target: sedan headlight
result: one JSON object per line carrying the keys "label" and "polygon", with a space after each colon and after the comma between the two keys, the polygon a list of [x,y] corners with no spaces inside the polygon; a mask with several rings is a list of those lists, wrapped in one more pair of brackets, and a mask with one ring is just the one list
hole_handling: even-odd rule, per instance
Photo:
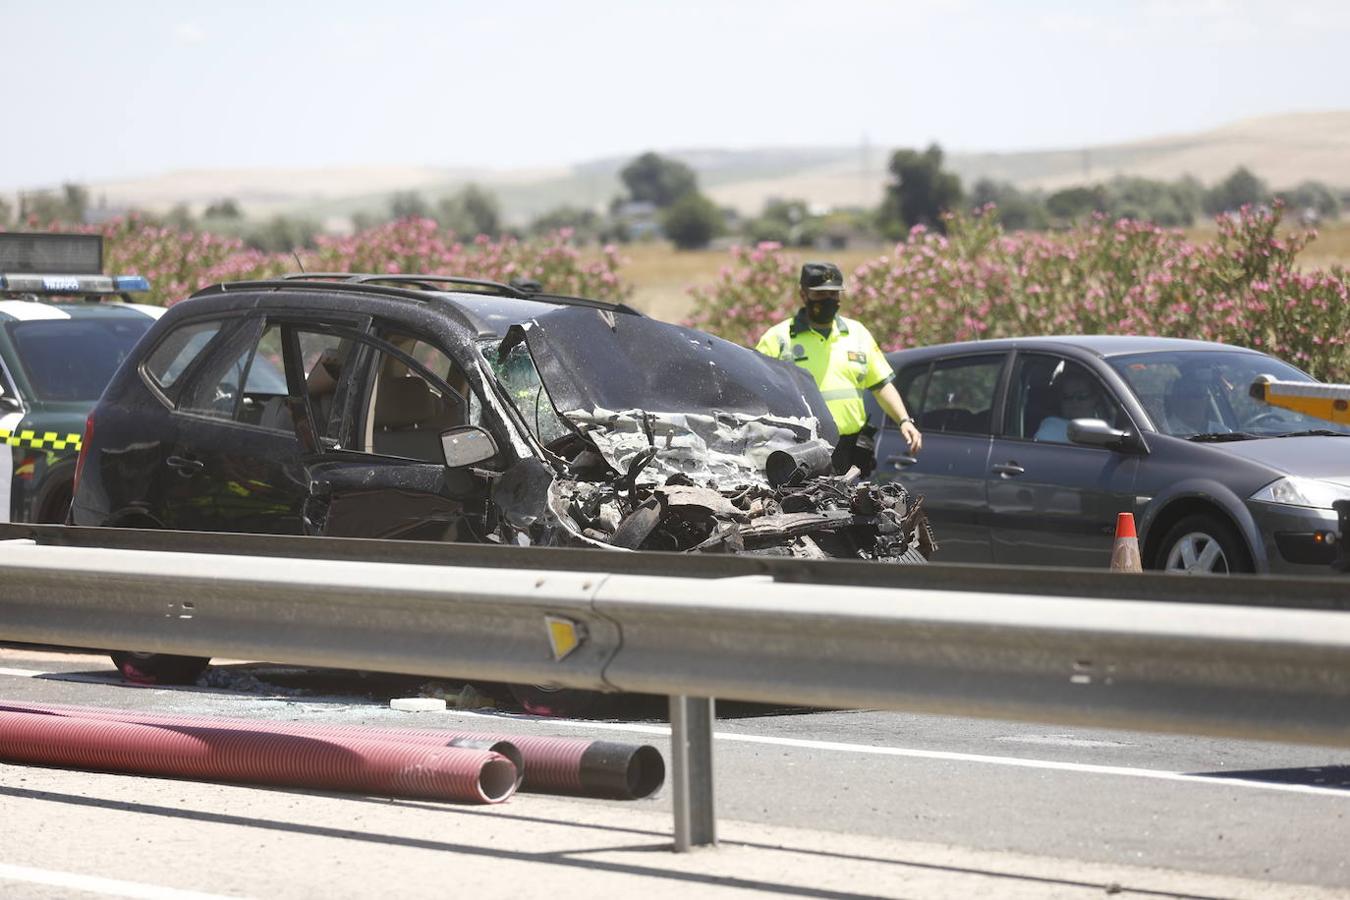
{"label": "sedan headlight", "polygon": [[1251,496],[1251,500],[1284,505],[1325,509],[1332,509],[1333,502],[1339,500],[1350,500],[1350,486],[1321,480],[1294,476],[1287,476],[1277,480],[1259,490]]}

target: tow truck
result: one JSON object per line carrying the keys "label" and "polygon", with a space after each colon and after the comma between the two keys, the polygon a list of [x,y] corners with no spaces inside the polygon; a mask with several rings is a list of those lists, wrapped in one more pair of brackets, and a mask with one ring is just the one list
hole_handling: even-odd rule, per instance
{"label": "tow truck", "polygon": [[102,235],[0,232],[0,443],[0,521],[62,523],[66,518],[86,418],[117,367],[164,309],[134,302],[135,296],[150,291],[150,283],[141,275],[104,275]]}

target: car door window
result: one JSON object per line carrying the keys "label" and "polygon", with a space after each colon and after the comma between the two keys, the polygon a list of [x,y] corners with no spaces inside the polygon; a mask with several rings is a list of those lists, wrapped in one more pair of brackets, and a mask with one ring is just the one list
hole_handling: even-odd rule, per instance
{"label": "car door window", "polygon": [[474,411],[467,379],[458,364],[437,347],[410,335],[391,333],[384,338],[398,353],[375,347],[363,420],[364,426],[363,447],[365,452],[435,463],[444,463],[440,434],[449,428],[469,424]]}
{"label": "car door window", "polygon": [[312,420],[317,434],[330,447],[343,446],[343,421],[341,413],[346,407],[346,394],[350,381],[347,376],[352,368],[358,343],[351,337],[336,333],[297,329],[296,338],[300,356],[299,367]]}
{"label": "car door window", "polygon": [[999,378],[1005,359],[1003,354],[955,358],[938,362],[928,376],[919,413],[915,416],[922,431],[983,435],[991,433],[991,417]]}
{"label": "car door window", "polygon": [[216,335],[220,333],[223,322],[218,320],[185,324],[166,335],[147,357],[143,367],[144,373],[162,389],[166,390],[173,386],[191,363],[198,358]]}
{"label": "car door window", "polygon": [[1009,437],[1053,443],[1070,443],[1067,427],[1070,420],[1087,418],[1104,420],[1113,427],[1123,427],[1124,418],[1121,408],[1101,380],[1084,365],[1052,354],[1018,353],[1004,417],[1004,433]]}
{"label": "car door window", "polygon": [[180,410],[274,430],[294,431],[294,423],[287,401],[287,388],[282,357],[283,347],[280,326],[272,325],[264,330],[258,340],[247,340],[257,333],[257,327],[242,329],[211,364],[204,366],[184,392],[178,406]]}
{"label": "car door window", "polygon": [[924,363],[904,368],[898,373],[895,383],[907,410],[911,416],[917,418],[921,414],[923,398],[929,381],[930,363]]}

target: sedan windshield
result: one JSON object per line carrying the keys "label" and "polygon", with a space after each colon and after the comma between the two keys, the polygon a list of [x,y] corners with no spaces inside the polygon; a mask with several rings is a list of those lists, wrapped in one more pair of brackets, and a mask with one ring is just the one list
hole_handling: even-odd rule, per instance
{"label": "sedan windshield", "polygon": [[1275,437],[1309,432],[1350,434],[1350,428],[1257,401],[1250,396],[1250,386],[1262,374],[1284,381],[1315,382],[1310,376],[1289,365],[1268,356],[1244,352],[1204,350],[1137,354],[1108,360],[1130,386],[1160,432],[1179,437],[1215,440]]}
{"label": "sedan windshield", "polygon": [[149,317],[121,318],[44,319],[11,323],[8,328],[23,368],[37,399],[49,401],[94,401],[99,398],[118,367],[139,339],[153,323]]}

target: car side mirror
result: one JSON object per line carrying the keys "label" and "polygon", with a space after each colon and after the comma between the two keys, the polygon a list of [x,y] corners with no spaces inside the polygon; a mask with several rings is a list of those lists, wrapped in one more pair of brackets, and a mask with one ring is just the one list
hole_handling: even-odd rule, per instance
{"label": "car side mirror", "polygon": [[1067,435],[1070,442],[1083,445],[1101,447],[1114,450],[1135,451],[1142,449],[1139,441],[1133,432],[1114,428],[1102,419],[1094,418],[1080,418],[1068,422]]}
{"label": "car side mirror", "polygon": [[458,468],[486,461],[496,455],[498,451],[491,434],[480,426],[460,426],[442,432],[440,436],[444,459],[447,467]]}
{"label": "car side mirror", "polygon": [[0,384],[0,409],[14,411],[22,411],[22,405],[18,398],[9,392]]}

